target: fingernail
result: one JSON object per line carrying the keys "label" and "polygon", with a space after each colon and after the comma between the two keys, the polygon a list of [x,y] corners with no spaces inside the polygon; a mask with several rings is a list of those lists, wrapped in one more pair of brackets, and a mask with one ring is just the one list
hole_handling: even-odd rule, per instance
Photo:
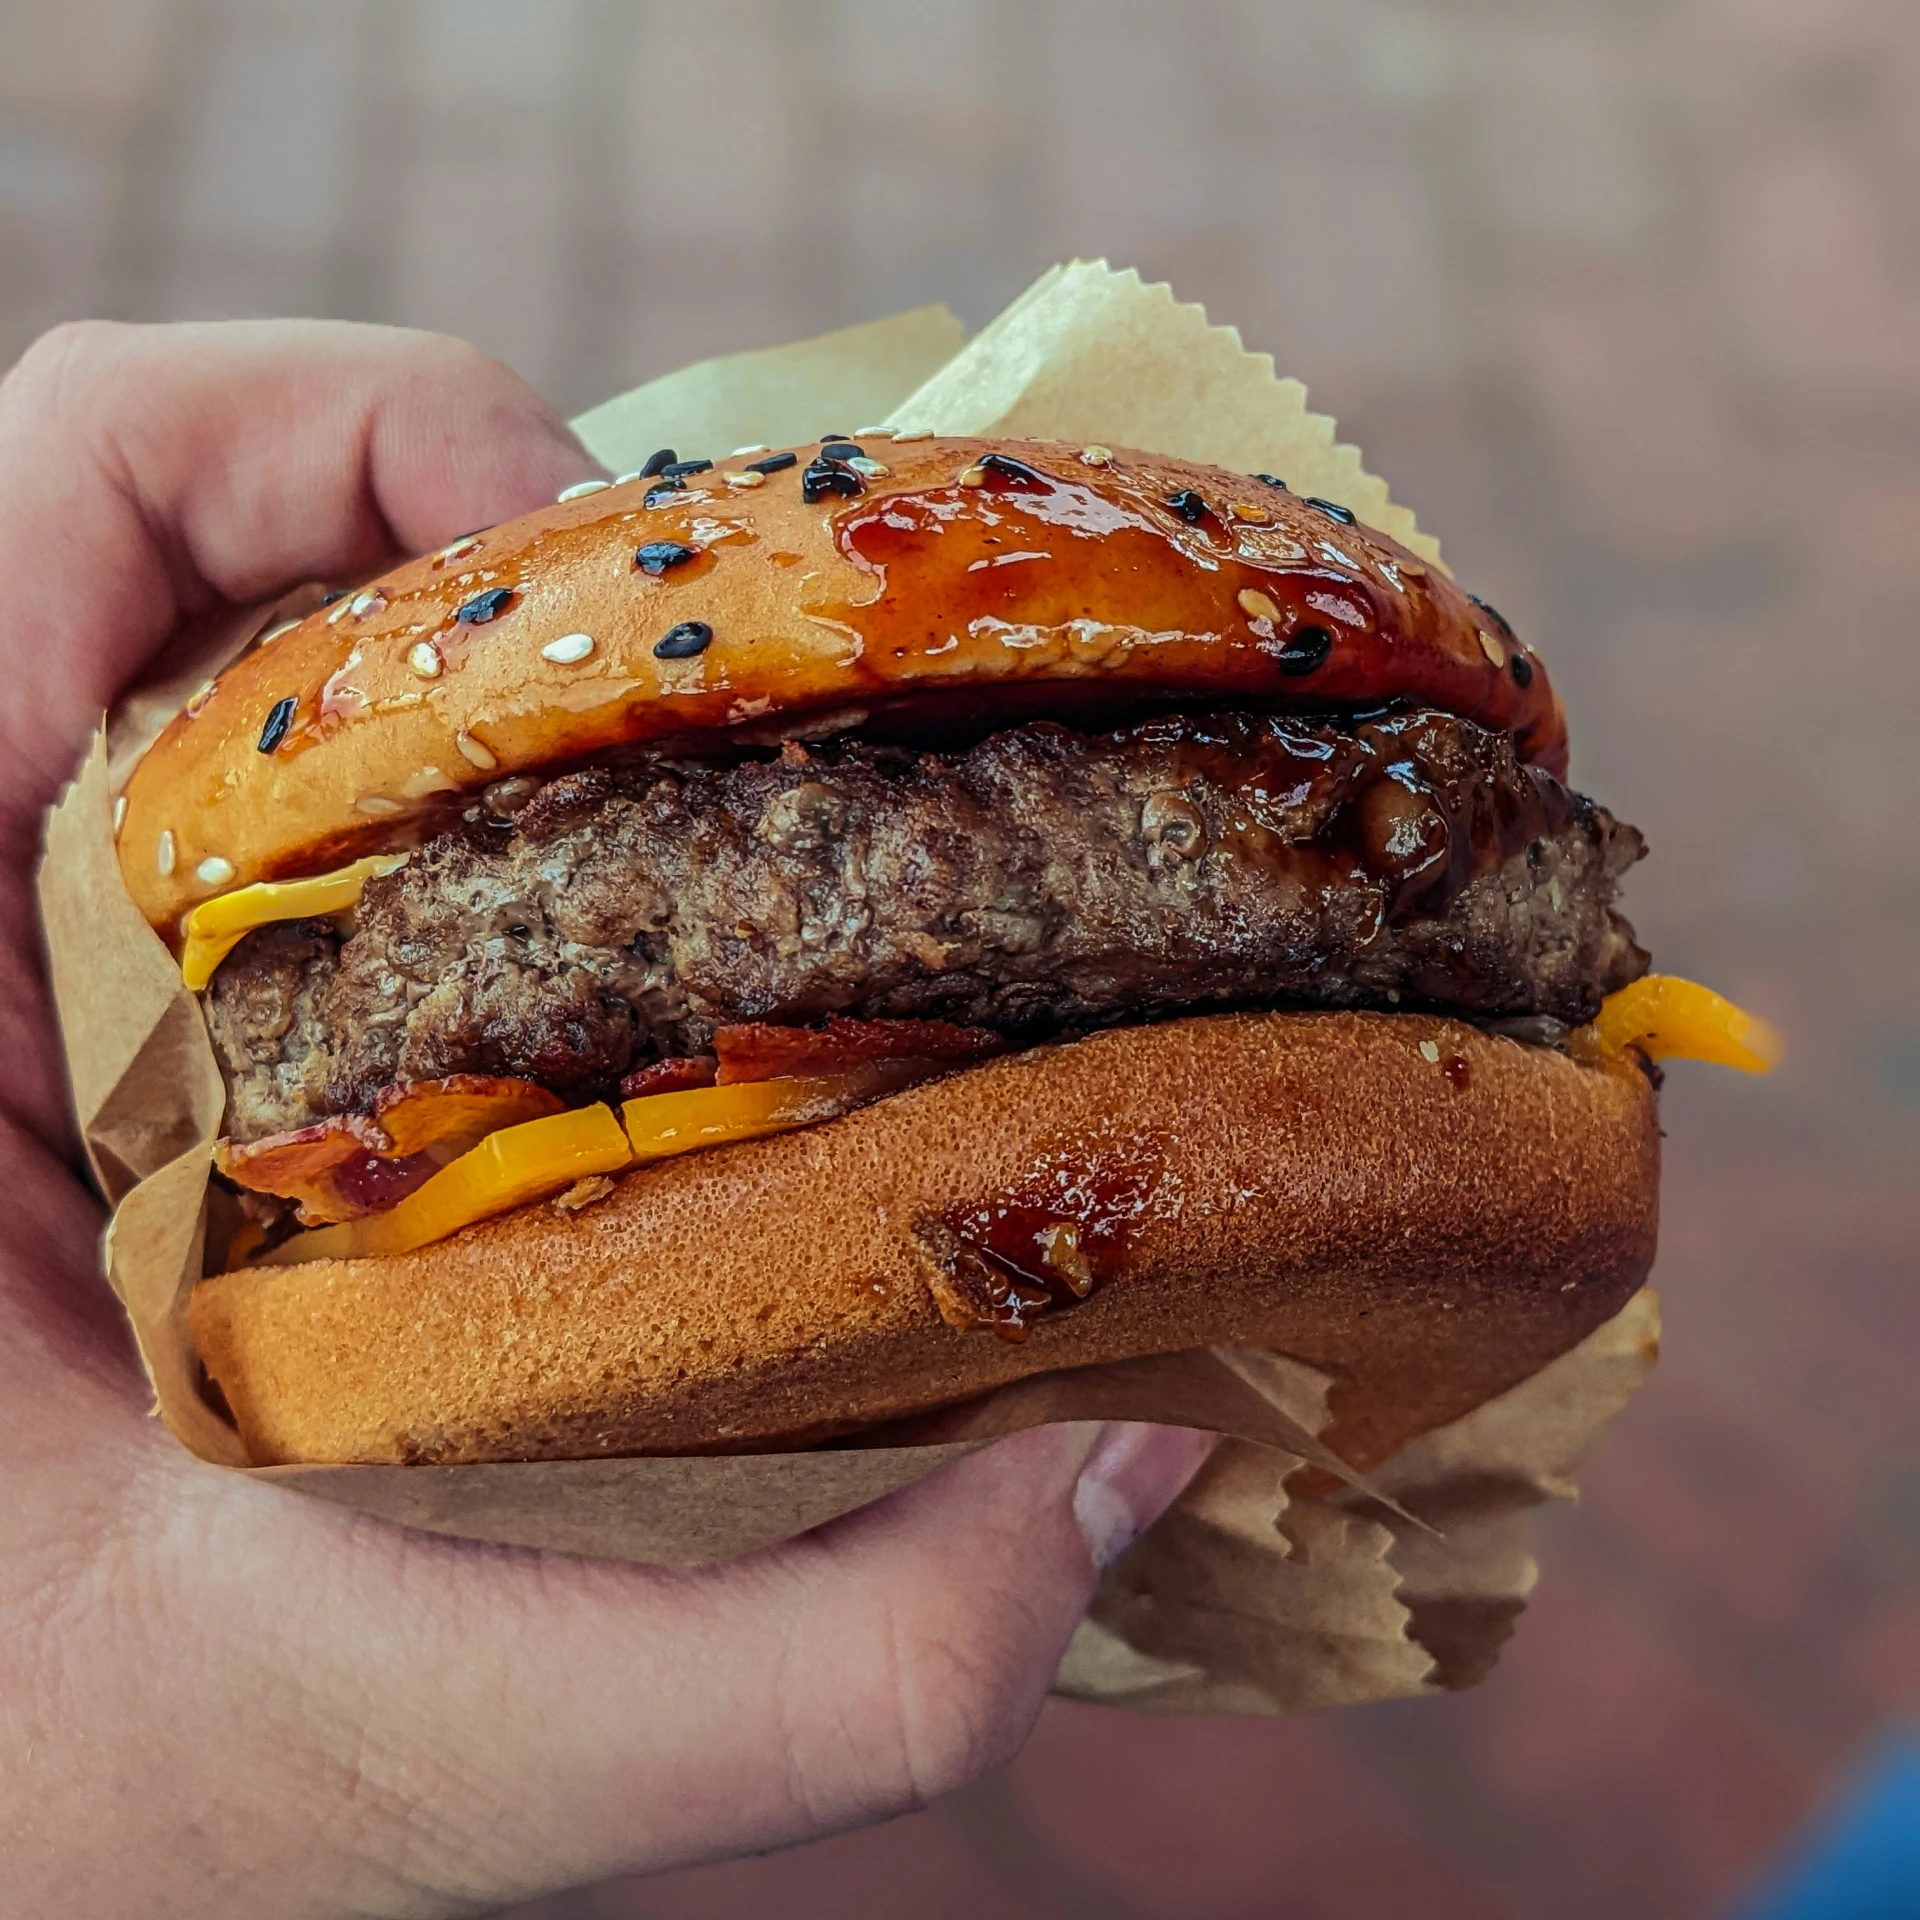
{"label": "fingernail", "polygon": [[1105,1569],[1173,1503],[1210,1452],[1218,1436],[1187,1429],[1126,1422],[1109,1423],[1080,1472],[1073,1501],[1074,1515],[1096,1566]]}

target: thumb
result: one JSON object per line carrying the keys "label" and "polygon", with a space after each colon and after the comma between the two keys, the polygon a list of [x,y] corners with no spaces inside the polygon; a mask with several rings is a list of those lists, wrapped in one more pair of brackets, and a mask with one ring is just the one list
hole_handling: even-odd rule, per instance
{"label": "thumb", "polygon": [[[811,1535],[706,1574],[645,1576],[658,1612],[629,1603],[634,1569],[585,1568],[565,1622],[535,1636],[549,1669],[535,1687],[538,1727],[514,1765],[530,1836],[565,1834],[576,1880],[645,1872],[794,1843],[917,1808],[1011,1758],[1025,1741],[1104,1567],[1176,1498],[1214,1443],[1212,1435],[1139,1425],[1067,1425],[1023,1432]],[[475,1807],[456,1816],[454,1831],[468,1831]],[[471,1661],[471,1641],[451,1651],[459,1663]]]}
{"label": "thumb", "polygon": [[7,628],[0,641],[9,694],[0,739],[9,749],[0,805],[39,804],[70,771],[92,722],[182,620],[226,604],[245,604],[307,579],[347,578],[549,501],[557,489],[597,470],[553,411],[507,369],[459,341],[395,329],[326,322],[227,322],[153,327],[84,323],[55,330],[33,346],[0,385],[0,552],[31,561],[10,578]]}
{"label": "thumb", "polygon": [[[225,1811],[234,1829],[210,1835],[217,1853],[257,1856],[276,1832],[308,1833],[304,1884],[325,1910],[431,1915],[495,1906],[619,1874],[657,1871],[813,1838],[924,1804],[1010,1757],[1026,1738],[1103,1565],[1175,1498],[1213,1441],[1176,1429],[1075,1425],[1019,1433],[835,1524],[731,1564],[695,1573],[545,1558],[392,1531],[224,1474],[202,1483],[223,1512],[189,1531],[206,1567],[251,1570],[203,1584],[197,1632],[218,1656],[187,1681],[198,1715],[241,1736],[173,1770],[169,1789]],[[284,1581],[258,1574],[297,1563],[308,1570],[293,1606]]]}

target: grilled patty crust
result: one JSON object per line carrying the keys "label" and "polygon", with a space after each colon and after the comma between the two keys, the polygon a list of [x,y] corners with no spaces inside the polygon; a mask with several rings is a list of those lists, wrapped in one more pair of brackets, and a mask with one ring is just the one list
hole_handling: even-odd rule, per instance
{"label": "grilled patty crust", "polygon": [[207,1012],[230,1089],[229,1131],[241,1142],[367,1106],[388,1083],[471,1072],[529,1078],[569,1095],[603,1091],[638,1063],[702,1050],[716,1025],[826,1017],[930,1017],[995,1028],[1020,1040],[1225,1006],[1408,1007],[1577,1024],[1649,964],[1615,905],[1619,877],[1645,850],[1637,831],[1515,756],[1509,735],[1430,709],[1341,724],[1243,713],[1162,716],[1097,738],[1034,722],[945,755],[853,743],[721,767],[658,763],[508,781],[395,874],[368,884],[354,924],[289,923],[249,935],[214,977]]}

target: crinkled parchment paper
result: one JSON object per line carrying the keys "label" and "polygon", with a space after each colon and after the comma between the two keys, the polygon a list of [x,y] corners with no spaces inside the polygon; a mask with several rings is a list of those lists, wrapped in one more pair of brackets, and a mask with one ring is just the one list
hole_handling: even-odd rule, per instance
{"label": "crinkled parchment paper", "polygon": [[[121,886],[111,840],[116,776],[198,683],[284,611],[285,602],[230,628],[181,637],[152,684],[115,714],[49,824],[40,899],[80,1125],[96,1179],[115,1208],[104,1256],[151,1377],[160,1418],[199,1457],[421,1529],[586,1555],[695,1566],[780,1540],[853,1509],[1008,1431],[1062,1419],[1152,1418],[1229,1435],[1178,1505],[1110,1571],[1058,1678],[1063,1693],[1151,1710],[1291,1713],[1472,1683],[1490,1666],[1534,1580],[1528,1517],[1545,1500],[1569,1497],[1578,1460],[1653,1361],[1658,1317],[1650,1293],[1538,1376],[1405,1450],[1361,1482],[1321,1445],[1331,1380],[1284,1356],[1232,1349],[1179,1354],[1033,1379],[869,1443],[795,1454],[437,1467],[248,1467],[236,1435],[201,1397],[181,1309],[203,1262],[210,1158],[224,1097],[197,1003]],[[1437,560],[1435,545],[1266,358],[1138,276],[1078,262],[1052,270],[968,345],[954,316],[933,307],[796,345],[702,364],[608,402],[578,423],[594,454],[617,471],[668,444],[687,456],[871,425],[1095,440],[1278,473]],[[1339,1490],[1324,1499],[1291,1496],[1286,1482],[1305,1462]]]}

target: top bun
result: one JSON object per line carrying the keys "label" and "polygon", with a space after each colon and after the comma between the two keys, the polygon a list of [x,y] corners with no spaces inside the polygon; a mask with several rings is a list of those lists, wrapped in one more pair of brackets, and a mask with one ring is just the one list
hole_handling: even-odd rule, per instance
{"label": "top bun", "polygon": [[1156,455],[1047,443],[871,434],[769,456],[750,451],[698,472],[627,478],[450,544],[262,641],[170,724],[130,777],[118,846],[128,888],[152,925],[171,935],[184,911],[237,885],[325,869],[438,829],[465,795],[522,770],[549,769],[639,744],[686,751],[912,725],[934,713],[979,724],[1049,713],[1093,719],[1150,697],[1310,709],[1409,698],[1512,732],[1524,757],[1563,774],[1565,723],[1544,669],[1494,611],[1338,505],[1296,498],[1276,482]]}

